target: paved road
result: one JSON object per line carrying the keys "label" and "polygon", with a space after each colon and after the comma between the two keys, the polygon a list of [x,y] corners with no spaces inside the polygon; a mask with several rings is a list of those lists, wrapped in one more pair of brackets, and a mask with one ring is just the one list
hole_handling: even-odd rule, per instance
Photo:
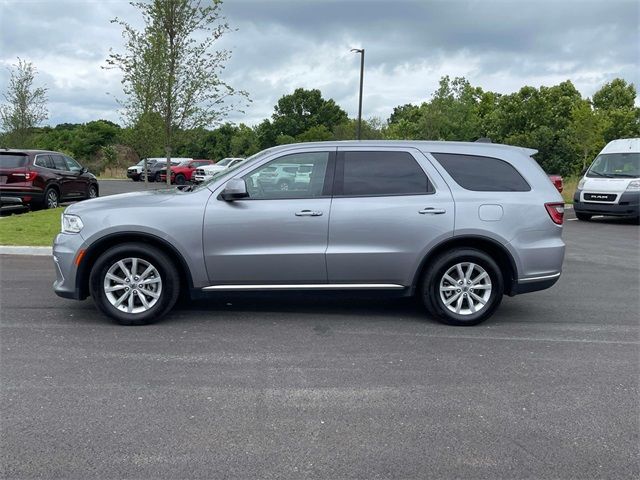
{"label": "paved road", "polygon": [[614,221],[587,223],[568,221],[565,234],[569,249],[563,277],[552,290],[506,299],[498,313],[488,322],[475,328],[453,328],[435,323],[411,300],[300,295],[220,296],[179,308],[161,323],[146,327],[118,327],[98,314],[90,301],[80,303],[57,298],[50,289],[54,271],[48,258],[0,257],[2,428],[0,450],[3,478],[386,478],[637,478],[640,474],[638,442],[639,422],[639,227]]}

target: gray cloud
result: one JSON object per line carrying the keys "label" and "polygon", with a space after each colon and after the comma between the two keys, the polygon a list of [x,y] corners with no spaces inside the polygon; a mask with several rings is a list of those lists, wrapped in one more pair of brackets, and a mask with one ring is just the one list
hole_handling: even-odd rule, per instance
{"label": "gray cloud", "polygon": [[[348,50],[355,45],[366,47],[364,115],[386,117],[397,104],[424,101],[432,94],[441,75],[464,75],[476,86],[507,93],[526,85],[550,85],[570,78],[584,95],[590,95],[605,82],[618,76],[638,85],[640,80],[639,4],[634,0],[584,1],[477,1],[473,0],[433,1],[358,1],[230,0],[223,5],[224,13],[236,31],[226,34],[219,45],[234,52],[222,77],[236,88],[247,90],[253,101],[244,114],[234,113],[229,120],[254,124],[270,115],[278,98],[298,87],[319,88],[354,116],[357,108],[358,58]],[[50,89],[51,123],[105,118],[118,121],[117,102],[105,92],[120,94],[118,73],[101,69],[110,48],[121,48],[120,28],[108,22],[115,15],[140,24],[135,11],[124,1],[4,1],[0,6],[1,64],[8,65],[19,55],[34,62]],[[8,73],[3,68],[0,74],[0,88],[5,88]]]}

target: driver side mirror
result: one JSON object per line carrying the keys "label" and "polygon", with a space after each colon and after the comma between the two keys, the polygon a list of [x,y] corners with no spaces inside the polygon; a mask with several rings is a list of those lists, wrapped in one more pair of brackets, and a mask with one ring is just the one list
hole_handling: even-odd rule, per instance
{"label": "driver side mirror", "polygon": [[236,178],[228,181],[220,195],[223,200],[227,201],[231,201],[239,199],[248,198],[249,196],[245,180]]}
{"label": "driver side mirror", "polygon": [[78,173],[81,175],[88,172],[88,169],[85,167],[81,167]]}

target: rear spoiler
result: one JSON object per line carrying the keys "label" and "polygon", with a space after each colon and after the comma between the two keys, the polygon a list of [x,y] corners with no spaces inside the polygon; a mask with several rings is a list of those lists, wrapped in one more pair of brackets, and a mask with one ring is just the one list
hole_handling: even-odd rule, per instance
{"label": "rear spoiler", "polygon": [[[518,148],[523,151],[526,155],[531,157],[532,156],[538,153],[538,150],[524,147],[520,147],[514,146],[514,148]],[[481,137],[477,139],[474,143],[492,143],[492,142],[491,138],[487,137]]]}

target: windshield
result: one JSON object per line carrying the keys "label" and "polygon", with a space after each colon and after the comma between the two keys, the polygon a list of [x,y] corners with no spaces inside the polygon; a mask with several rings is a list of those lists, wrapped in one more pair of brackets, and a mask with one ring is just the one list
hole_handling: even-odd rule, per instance
{"label": "windshield", "polygon": [[[187,165],[191,162],[189,161],[184,161],[180,162],[177,166],[183,167],[185,166],[189,166]],[[172,163],[172,167],[174,165],[173,161]]]}
{"label": "windshield", "polygon": [[216,163],[216,165],[225,166],[229,164],[232,160],[231,158],[226,158]]}
{"label": "windshield", "polygon": [[635,178],[640,177],[640,153],[634,152],[628,153],[620,153],[602,154],[597,157],[586,174],[587,177],[627,178]]}
{"label": "windshield", "polygon": [[257,153],[240,162],[236,163],[230,167],[214,174],[210,179],[200,184],[193,189],[195,190],[199,190],[206,187],[212,183],[226,176],[230,175],[237,169],[242,166],[246,163],[256,159],[258,159],[271,153],[276,147],[273,147]]}

